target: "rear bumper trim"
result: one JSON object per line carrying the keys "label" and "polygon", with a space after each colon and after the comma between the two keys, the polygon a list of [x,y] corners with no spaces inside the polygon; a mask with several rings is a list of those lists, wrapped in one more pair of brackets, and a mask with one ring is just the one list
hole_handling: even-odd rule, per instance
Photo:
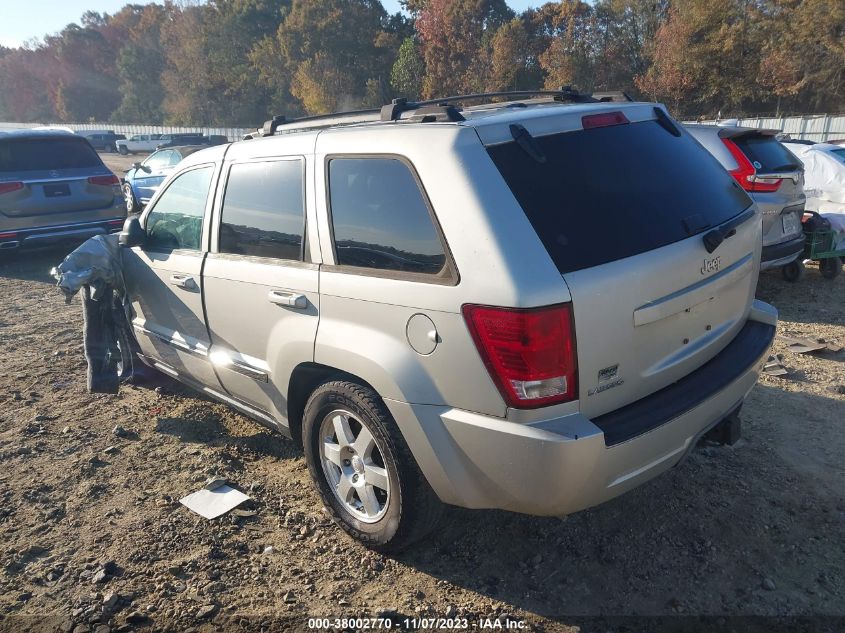
{"label": "rear bumper trim", "polygon": [[21,229],[10,229],[8,233],[14,233],[15,237],[8,240],[0,240],[0,248],[8,249],[68,239],[87,237],[118,231],[122,228],[114,223],[123,222],[125,217],[113,217],[95,221]]}
{"label": "rear bumper trim", "polygon": [[775,265],[783,265],[792,261],[796,258],[803,252],[805,241],[803,233],[798,237],[789,241],[762,247],[761,267],[766,268]]}
{"label": "rear bumper trim", "polygon": [[624,407],[592,419],[593,423],[604,432],[606,447],[614,446],[669,422],[703,402],[738,378],[765,353],[772,343],[776,327],[756,321],[748,321],[728,346],[700,368],[675,383]]}

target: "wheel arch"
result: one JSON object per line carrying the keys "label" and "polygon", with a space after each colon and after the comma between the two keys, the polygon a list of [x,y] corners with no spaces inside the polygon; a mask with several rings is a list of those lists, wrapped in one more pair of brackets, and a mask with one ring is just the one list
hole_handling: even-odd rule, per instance
{"label": "wheel arch", "polygon": [[292,439],[300,446],[302,445],[302,426],[304,410],[310,395],[321,385],[332,380],[343,380],[356,383],[371,390],[381,397],[378,391],[370,383],[359,376],[339,368],[314,362],[303,362],[296,366],[291,374],[288,387],[287,412],[289,431]]}

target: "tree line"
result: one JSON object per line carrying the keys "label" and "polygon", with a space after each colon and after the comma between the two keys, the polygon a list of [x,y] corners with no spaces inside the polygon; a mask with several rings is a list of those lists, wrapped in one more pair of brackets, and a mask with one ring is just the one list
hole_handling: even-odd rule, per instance
{"label": "tree line", "polygon": [[837,112],[845,110],[845,2],[841,0],[611,0],[550,2],[517,14],[502,0],[403,0],[405,12],[389,15],[378,0],[209,0],[204,3],[167,1],[163,4],[128,4],[112,15],[90,11],[58,33],[13,49],[0,47],[0,121],[86,121],[186,125],[256,125],[273,114],[292,116],[379,106],[400,95],[412,99],[467,93],[571,86],[582,91],[624,90],[636,98],[666,102],[678,116],[788,112]]}

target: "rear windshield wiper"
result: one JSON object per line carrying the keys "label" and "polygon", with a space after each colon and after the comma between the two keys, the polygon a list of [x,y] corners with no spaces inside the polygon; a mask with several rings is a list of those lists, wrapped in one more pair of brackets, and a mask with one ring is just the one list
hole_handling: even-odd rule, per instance
{"label": "rear windshield wiper", "polygon": [[741,214],[727,221],[704,234],[703,238],[704,246],[708,253],[713,253],[723,241],[735,235],[737,227],[754,216],[754,208],[748,208]]}
{"label": "rear windshield wiper", "polygon": [[516,143],[520,146],[522,150],[538,163],[546,163],[547,159],[545,154],[535,139],[525,127],[519,124],[511,124],[509,127],[511,134]]}

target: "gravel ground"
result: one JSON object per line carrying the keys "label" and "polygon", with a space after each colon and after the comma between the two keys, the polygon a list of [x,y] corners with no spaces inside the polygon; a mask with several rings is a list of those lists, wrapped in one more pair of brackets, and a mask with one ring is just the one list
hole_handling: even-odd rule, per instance
{"label": "gravel ground", "polygon": [[[845,432],[845,352],[797,355],[776,344],[791,375],[785,378],[762,378],[743,410],[744,437],[734,448],[699,447],[680,467],[618,499],[560,521],[499,512],[450,509],[445,524],[435,536],[397,557],[380,556],[358,546],[327,520],[310,482],[301,450],[230,409],[166,381],[158,388],[126,386],[115,396],[86,394],[79,299],[66,306],[46,272],[62,258],[58,250],[0,262],[0,630],[91,631],[307,630],[307,617],[405,616],[416,617],[516,618],[532,631],[653,631],[647,620],[615,621],[619,615],[659,617],[661,623],[695,625],[701,615],[728,618],[703,622],[737,630],[773,630],[776,622],[800,623],[787,630],[838,630],[845,625]],[[777,274],[762,275],[758,295],[780,308],[780,334],[821,337],[845,345],[845,276],[828,282],[812,267],[802,283],[788,286]],[[176,501],[214,475],[223,476],[252,497],[256,516],[202,520]],[[831,616],[821,620],[732,620],[734,616]]]}

